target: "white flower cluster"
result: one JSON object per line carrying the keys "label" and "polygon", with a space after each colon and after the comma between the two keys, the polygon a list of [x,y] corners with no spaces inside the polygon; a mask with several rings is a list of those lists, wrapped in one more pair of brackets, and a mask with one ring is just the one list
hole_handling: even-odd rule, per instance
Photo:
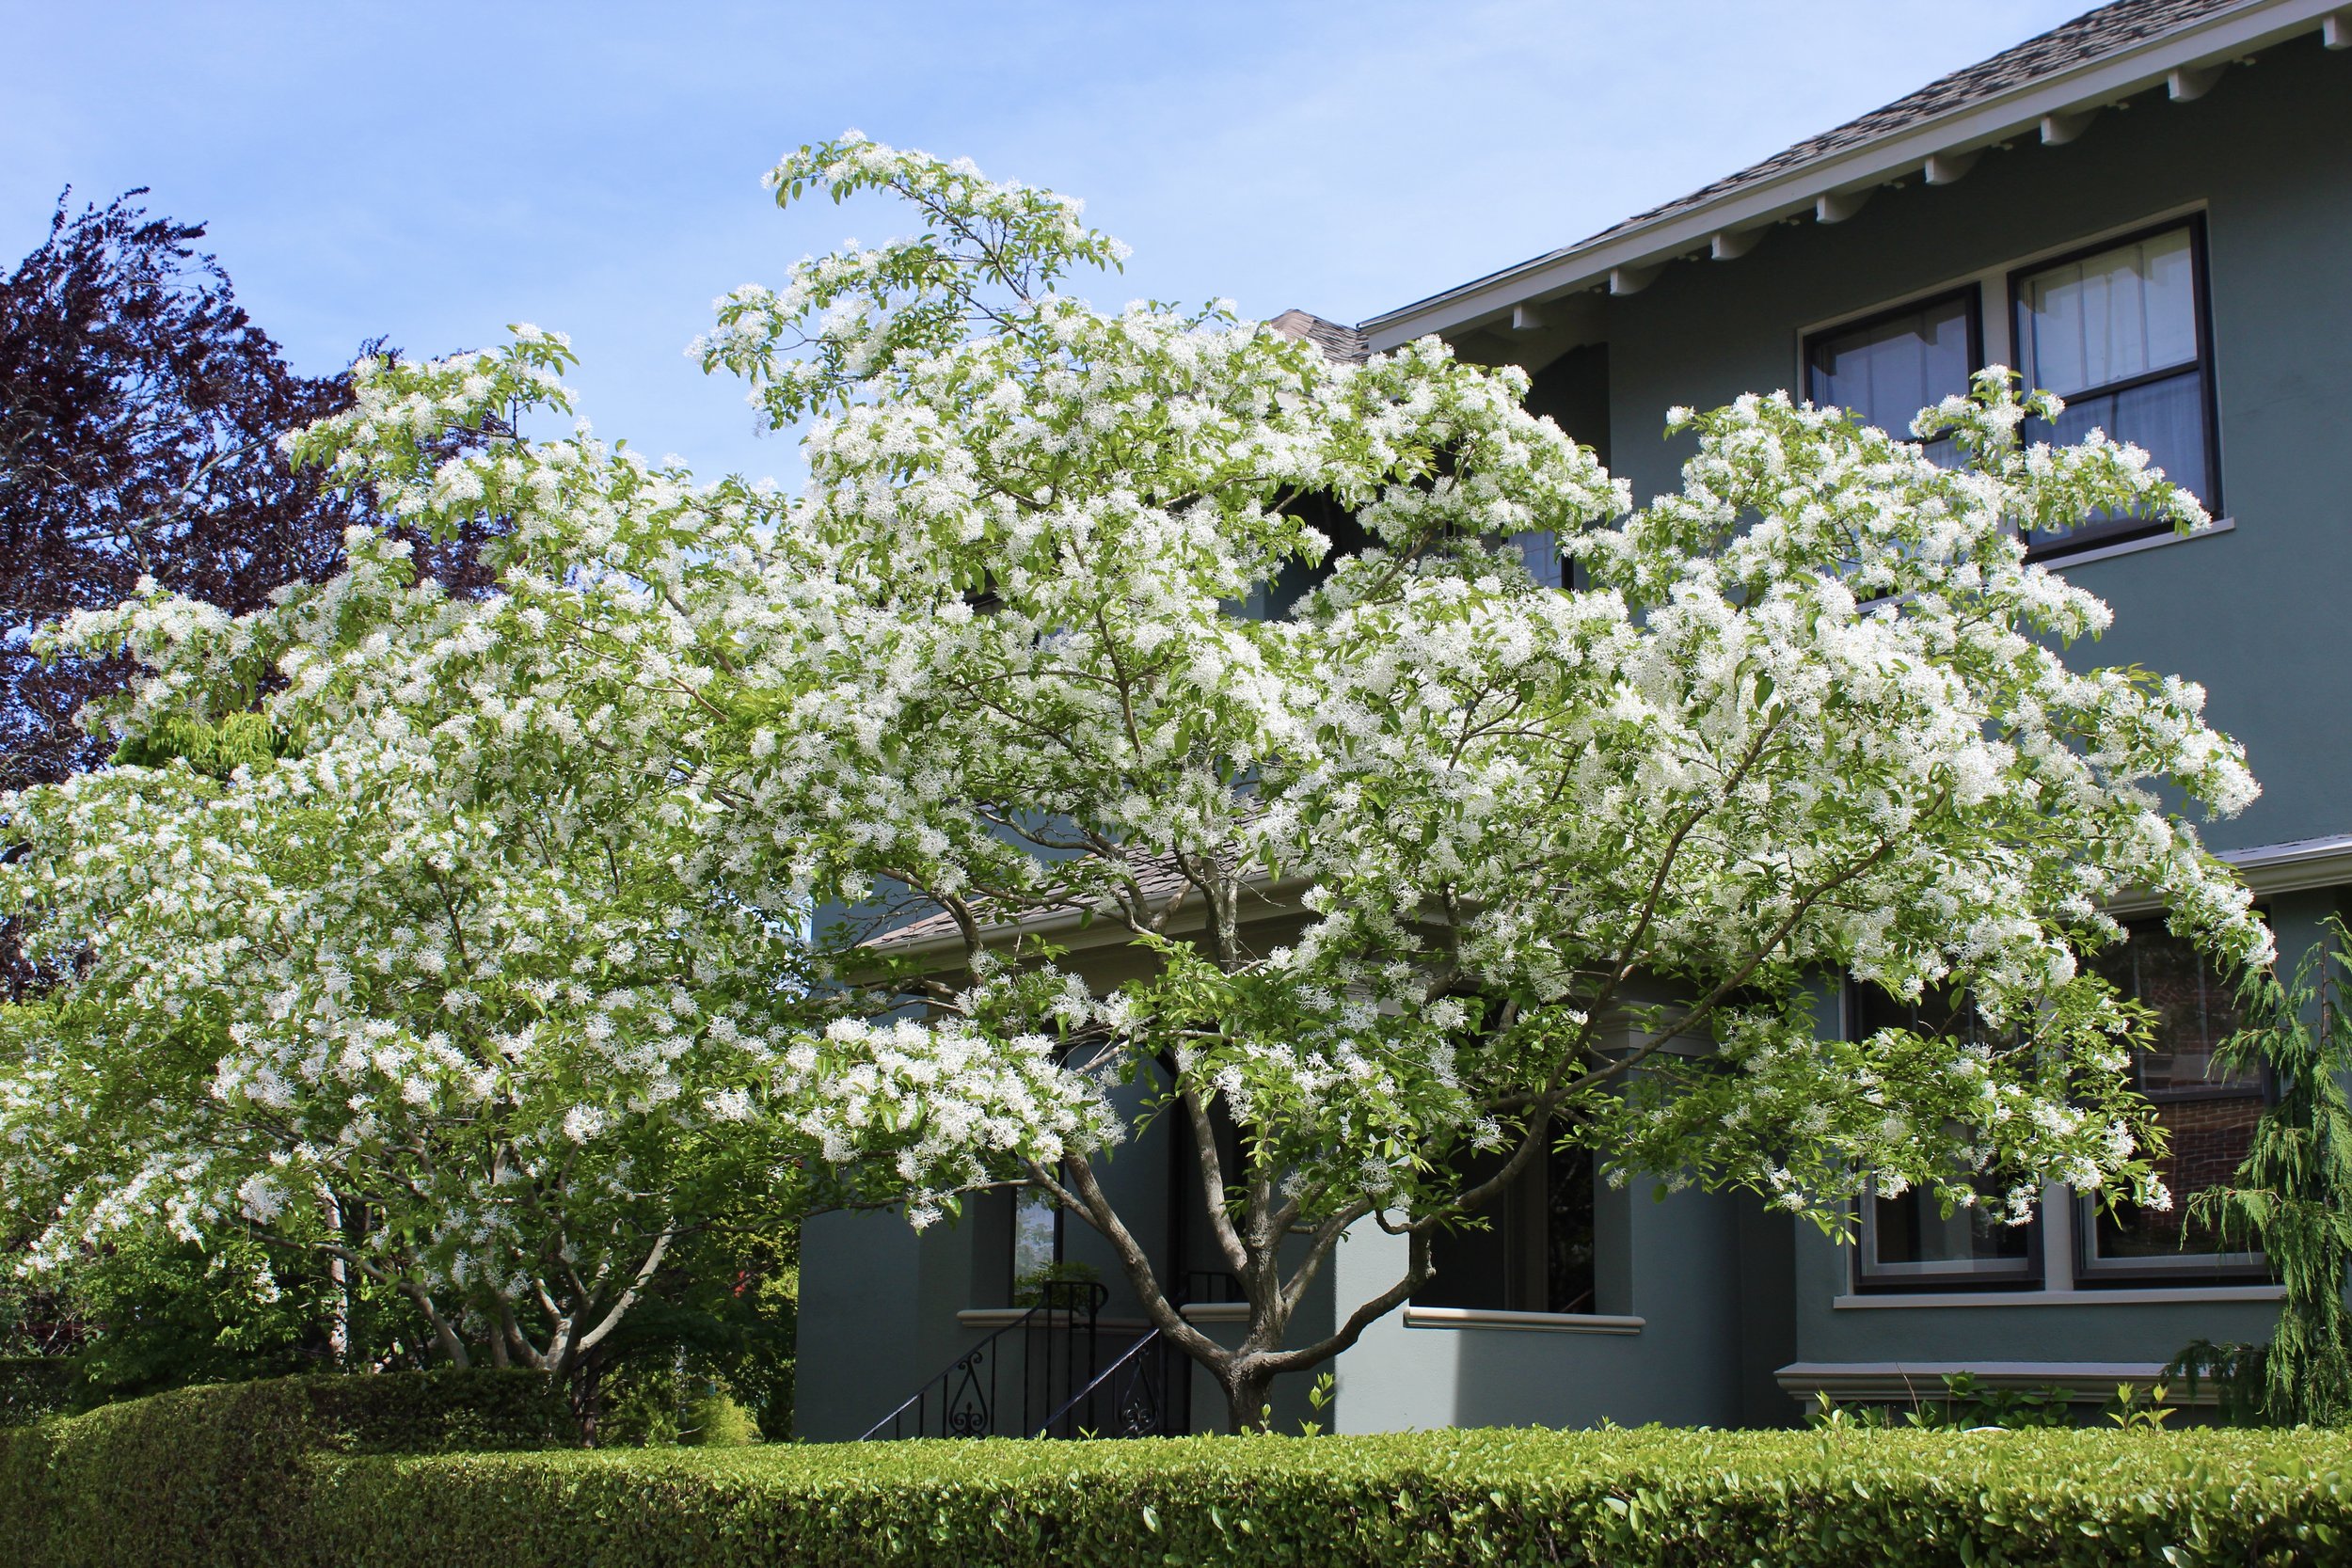
{"label": "white flower cluster", "polygon": [[[743,373],[777,423],[807,420],[805,492],[692,480],[587,434],[540,443],[498,435],[519,409],[565,409],[564,340],[528,328],[504,352],[357,369],[355,406],[292,445],[422,529],[499,518],[494,594],[453,600],[381,536],[354,533],[346,573],[244,619],[154,594],[62,627],[56,645],[135,652],[149,678],[102,721],[133,736],[261,706],[286,754],[226,779],[122,767],[0,804],[23,854],[0,870],[0,903],[74,979],[5,1022],[0,1171],[46,1226],[43,1258],[106,1224],[297,1223],[326,1197],[396,1216],[376,1263],[482,1309],[538,1294],[537,1260],[569,1247],[602,1301],[714,1178],[787,1189],[804,1173],[932,1214],[959,1188],[1085,1160],[1122,1136],[1120,1106],[1220,1101],[1249,1128],[1252,1180],[1307,1218],[1441,1207],[1459,1148],[1506,1148],[1544,1116],[1630,1167],[1747,1183],[1799,1210],[1841,1202],[1864,1178],[1973,1194],[1981,1180],[2146,1183],[2114,1005],[2077,959],[2120,934],[2102,904],[2140,888],[2217,958],[2265,962],[2269,938],[2183,811],[2236,812],[2256,786],[2187,682],[2069,663],[2063,649],[2109,620],[2096,598],[2025,560],[2017,530],[2124,507],[2202,519],[2128,447],[2018,448],[2026,410],[2004,372],[1922,420],[1971,455],[1965,467],[1778,395],[1679,418],[1699,438],[1682,490],[1640,510],[1591,453],[1523,409],[1524,377],[1462,364],[1433,340],[1352,366],[1219,309],[1092,311],[1058,284],[1120,254],[1062,198],[851,136],[785,160],[777,192],[885,190],[914,201],[923,234],[802,264],[785,289],[728,295],[706,359]],[[1949,1037],[1824,1039],[1809,988],[1847,974],[1903,996],[1966,991],[1994,1046]],[[1540,587],[1508,540],[1547,530],[1577,562],[1575,592]],[[1334,562],[1327,524],[1346,512],[1372,543]],[[449,431],[494,433],[443,457]]]}

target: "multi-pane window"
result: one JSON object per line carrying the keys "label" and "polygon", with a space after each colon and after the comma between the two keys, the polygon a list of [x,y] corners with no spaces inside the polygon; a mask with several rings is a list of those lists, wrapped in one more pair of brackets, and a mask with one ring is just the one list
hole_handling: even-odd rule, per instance
{"label": "multi-pane window", "polygon": [[[1594,1164],[1588,1149],[1554,1149],[1530,1165],[1485,1212],[1489,1223],[1485,1228],[1440,1230],[1432,1239],[1433,1278],[1412,1298],[1416,1306],[1589,1314],[1595,1311]],[[1503,1155],[1471,1157],[1460,1164],[1464,1182],[1481,1181],[1501,1167]]]}
{"label": "multi-pane window", "polygon": [[[2017,274],[2011,282],[2019,368],[2030,386],[2059,394],[2068,406],[2055,425],[2036,420],[2024,431],[2025,438],[2071,445],[2094,428],[2146,450],[2169,479],[2199,497],[2210,511],[2217,508],[2200,229],[2190,221]],[[2037,550],[2060,551],[2165,527],[2137,517],[2100,515],[2027,541]]]}
{"label": "multi-pane window", "polygon": [[[1816,405],[1842,407],[1867,423],[1906,440],[1917,413],[1951,395],[1967,393],[1980,356],[1978,291],[1972,286],[1924,302],[1909,305],[1808,337],[1805,346],[1807,396]],[[1953,441],[1946,436],[1927,444],[1930,459],[1947,466],[1957,460]]]}
{"label": "multi-pane window", "polygon": [[2261,1074],[2217,1071],[2213,1053],[2239,1025],[2233,990],[2189,942],[2151,923],[2130,927],[2130,939],[2100,954],[2096,968],[2124,995],[2137,999],[2155,1015],[2149,1041],[2135,1051],[2133,1068],[2137,1085],[2169,1135],[2169,1149],[2156,1167],[2173,1198],[2169,1211],[2124,1204],[2109,1209],[2084,1203],[2081,1274],[2085,1283],[2158,1276],[2265,1275],[2260,1255],[2225,1252],[2220,1238],[2193,1222],[2189,1201],[2196,1193],[2228,1182],[2246,1154],[2265,1102]]}
{"label": "multi-pane window", "polygon": [[[1896,1196],[1874,1196],[1863,1201],[1859,1272],[1864,1286],[1885,1288],[2021,1287],[2034,1284],[2041,1275],[2039,1226],[2005,1224],[2005,1194],[1994,1183],[1979,1180],[1974,1185],[1982,1202],[1945,1212],[1933,1192],[1916,1187]],[[1923,1004],[1904,1003],[1873,987],[1857,985],[1850,990],[1851,1037],[1862,1040],[1889,1026],[1918,1034],[1971,1037],[1980,1028],[1971,1005],[1941,997]]]}

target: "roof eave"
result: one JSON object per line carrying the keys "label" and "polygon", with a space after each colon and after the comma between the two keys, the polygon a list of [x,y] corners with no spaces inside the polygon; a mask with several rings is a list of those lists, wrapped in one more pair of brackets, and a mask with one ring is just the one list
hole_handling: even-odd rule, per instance
{"label": "roof eave", "polygon": [[2037,130],[2044,118],[2095,109],[2165,83],[2172,71],[2213,66],[2315,30],[2349,14],[2344,0],[2260,0],[2222,13],[1838,152],[1586,246],[1550,254],[1360,323],[1359,327],[1375,354],[1426,335],[1454,332],[1506,318],[1514,306],[1605,283],[1613,273],[1654,266],[1708,245],[1714,235],[1755,230],[1790,216],[1814,213],[1822,197],[1872,190],[1891,179],[1921,171],[1930,156],[1954,157]]}

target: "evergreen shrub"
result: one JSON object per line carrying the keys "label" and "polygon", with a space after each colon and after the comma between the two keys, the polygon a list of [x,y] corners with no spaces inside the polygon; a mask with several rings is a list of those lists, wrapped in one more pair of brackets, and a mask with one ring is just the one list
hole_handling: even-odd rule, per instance
{"label": "evergreen shrub", "polygon": [[183,1388],[72,1417],[0,1430],[0,1562],[59,1568],[169,1568],[308,1561],[312,1483],[334,1456],[514,1449],[577,1440],[567,1410],[545,1378],[527,1371],[437,1371],[356,1377],[294,1377]]}
{"label": "evergreen shrub", "polygon": [[2308,1564],[2352,1560],[2352,1448],[2342,1435],[2303,1430],[1939,1432],[1474,1431],[1313,1439],[1270,1436],[1084,1443],[944,1442],[707,1449],[387,1453],[380,1445],[397,1433],[437,1445],[459,1428],[432,1400],[383,1395],[391,1418],[352,1416],[371,1395],[322,1395],[315,1379],[183,1391],[0,1434],[0,1561],[87,1568],[127,1564],[382,1568],[494,1563],[500,1568],[982,1565],[1338,1564],[1909,1565]]}
{"label": "evergreen shrub", "polygon": [[74,1364],[71,1358],[60,1356],[0,1356],[0,1426],[19,1425],[67,1410],[71,1406],[74,1378]]}

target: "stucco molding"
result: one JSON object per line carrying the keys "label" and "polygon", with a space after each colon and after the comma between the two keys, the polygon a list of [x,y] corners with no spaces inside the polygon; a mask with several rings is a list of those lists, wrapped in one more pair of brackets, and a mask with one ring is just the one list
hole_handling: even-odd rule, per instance
{"label": "stucco molding", "polygon": [[[993,1332],[1016,1325],[1030,1318],[1034,1308],[1015,1306],[1000,1307],[977,1307],[959,1309],[955,1315],[959,1327],[969,1330]],[[1135,1318],[1102,1316],[1091,1320],[1097,1331],[1141,1334],[1151,1326],[1145,1320]],[[1087,1323],[1084,1315],[1055,1309],[1041,1314],[1036,1321],[1038,1326],[1065,1330]]]}
{"label": "stucco molding", "polygon": [[1190,1303],[1177,1308],[1188,1323],[1204,1325],[1230,1324],[1247,1324],[1249,1321],[1250,1307],[1248,1302]]}
{"label": "stucco molding", "polygon": [[[2258,897],[2352,884],[2352,833],[2335,834],[2218,851],[2216,857],[2237,871],[2240,879]],[[2105,911],[2118,918],[2155,912],[2165,906],[2155,894],[2133,889],[2106,902]]]}
{"label": "stucco molding", "polygon": [[1474,1308],[1407,1306],[1403,1314],[1405,1327],[1427,1329],[1475,1329],[1620,1336],[1639,1335],[1646,1326],[1646,1319],[1637,1316],[1556,1313]]}
{"label": "stucco molding", "polygon": [[[1794,1362],[1776,1370],[1775,1379],[1788,1394],[1808,1402],[1825,1391],[1833,1400],[1912,1402],[1944,1399],[1944,1378],[1966,1374],[1985,1387],[1999,1389],[2065,1388],[2078,1402],[2108,1399],[2122,1383],[2146,1387],[2164,1379],[2163,1365],[2155,1362],[2022,1361]],[[2201,1379],[2194,1395],[2180,1382],[2168,1386],[2168,1404],[2217,1404],[2219,1393],[2211,1379]]]}
{"label": "stucco molding", "polygon": [[1943,1308],[2027,1308],[2059,1307],[2101,1307],[2245,1303],[2274,1303],[2284,1299],[2283,1286],[2266,1285],[1955,1291],[1899,1291],[1842,1294],[1832,1299],[1834,1310],[1869,1310]]}

